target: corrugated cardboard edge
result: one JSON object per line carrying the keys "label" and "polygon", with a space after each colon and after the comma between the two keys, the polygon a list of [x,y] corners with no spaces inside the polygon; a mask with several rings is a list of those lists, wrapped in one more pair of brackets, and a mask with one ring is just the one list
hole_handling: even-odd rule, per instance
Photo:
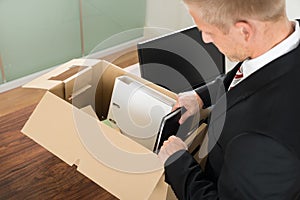
{"label": "corrugated cardboard edge", "polygon": [[82,111],[88,114],[94,118],[97,118],[98,117],[96,113],[92,107],[93,106],[89,105],[83,108],[81,108]]}
{"label": "corrugated cardboard edge", "polygon": [[164,176],[162,176],[155,188],[150,197],[149,196],[149,200],[156,200],[163,199],[172,200],[174,199],[168,198],[167,193],[168,195],[168,188],[169,188],[167,184],[166,184],[164,180],[165,180]]}
{"label": "corrugated cardboard edge", "polygon": [[[121,189],[126,189],[132,182],[127,182],[123,184],[125,187],[121,186],[119,180],[119,176],[111,177],[104,182],[99,171],[105,173],[114,171],[111,169],[102,170],[103,165],[100,163],[89,154],[91,160],[87,161],[79,158],[88,154],[85,148],[85,155],[81,149],[84,148],[82,145],[78,147],[75,154],[71,149],[65,154],[57,151],[57,145],[61,146],[65,149],[68,149],[70,140],[66,143],[59,141],[55,141],[54,145],[48,142],[44,132],[45,127],[43,127],[35,133],[30,133],[31,124],[40,123],[40,119],[29,120],[22,131],[27,133],[28,136],[70,165],[75,164],[78,166],[78,170],[86,176],[119,198],[124,199],[166,199],[167,185],[164,181],[164,176],[161,176],[163,172],[158,174],[154,173],[155,174],[148,173],[149,176],[140,177],[141,181],[134,175],[130,174],[130,178],[134,178],[133,186],[126,191]],[[177,95],[143,79],[124,72],[116,66],[103,60],[91,59],[73,59],[50,72],[42,76],[23,86],[29,88],[39,88],[51,91],[43,97],[47,98],[52,95],[58,101],[63,102],[64,108],[67,104],[68,109],[75,109],[72,105],[57,97],[64,98],[63,81],[57,81],[49,80],[49,78],[54,77],[66,71],[73,65],[81,65],[91,67],[100,64],[105,67],[104,73],[108,73],[110,77],[112,72],[118,75],[126,74],[175,99]],[[43,113],[44,121],[49,121],[43,123],[51,125],[51,130],[56,130],[52,128],[56,126],[56,123],[52,122],[53,118],[47,118],[47,114],[42,108],[39,112]],[[95,174],[91,173],[90,168],[99,169]],[[62,130],[57,131],[59,132],[52,131],[49,136],[53,138],[53,132],[58,133]],[[74,126],[68,128],[73,130],[70,132],[74,131]],[[108,66],[114,66],[111,68],[105,68]],[[40,113],[36,117],[40,118]],[[157,176],[157,180],[152,179]],[[134,188],[135,184],[139,185]],[[50,106],[46,104],[43,106]],[[35,113],[31,116],[37,115]],[[140,192],[144,194],[137,194]],[[64,124],[60,126],[66,126]],[[34,127],[35,130],[38,127]],[[74,147],[74,144],[70,145]],[[146,183],[142,182],[146,180]],[[112,184],[114,188],[111,188]],[[145,193],[145,187],[147,188]],[[39,135],[41,133],[44,135]],[[152,183],[147,183],[152,181]]]}
{"label": "corrugated cardboard edge", "polygon": [[22,86],[22,87],[27,88],[35,88],[49,90],[62,83],[62,81],[52,80],[48,80],[52,77],[54,77],[68,70],[71,66],[76,65],[82,65],[90,67],[93,66],[102,61],[97,59],[74,59],[63,64],[51,71],[41,76]]}
{"label": "corrugated cardboard edge", "polygon": [[[25,125],[22,130],[23,133],[41,145],[68,164],[73,165],[75,161],[78,166],[77,170],[96,183],[116,196],[121,199],[149,199],[151,195],[156,195],[154,189],[158,183],[161,184],[165,184],[160,182],[163,173],[162,169],[157,171],[141,174],[136,174],[120,172],[108,167],[97,160],[84,148],[79,138],[75,128],[74,121],[70,116],[74,111],[72,105],[67,103],[50,92],[46,92],[43,98],[28,121]],[[160,193],[165,191],[160,191],[158,197],[165,199],[165,195]],[[56,116],[59,114],[54,112],[60,110],[59,117]],[[54,106],[58,109],[53,110],[52,106]],[[89,115],[81,111],[83,115]]]}

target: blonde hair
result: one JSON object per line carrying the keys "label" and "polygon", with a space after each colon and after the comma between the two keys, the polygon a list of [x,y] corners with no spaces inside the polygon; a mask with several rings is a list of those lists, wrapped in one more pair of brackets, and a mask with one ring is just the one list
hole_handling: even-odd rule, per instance
{"label": "blonde hair", "polygon": [[276,21],[281,18],[286,16],[286,7],[285,0],[183,0],[186,4],[191,5],[197,6],[199,9],[199,13],[202,19],[209,23],[216,25],[221,30],[227,31],[229,25],[239,21],[247,21],[247,19],[253,19],[263,21]]}

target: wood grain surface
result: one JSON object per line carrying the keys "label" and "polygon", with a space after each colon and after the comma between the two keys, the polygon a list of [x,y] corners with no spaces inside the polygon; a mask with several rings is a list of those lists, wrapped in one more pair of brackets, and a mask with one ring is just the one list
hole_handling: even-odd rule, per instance
{"label": "wood grain surface", "polygon": [[[15,199],[17,200],[22,199],[36,199],[40,200],[47,199],[92,199],[111,200],[118,199],[84,176],[73,167],[68,165],[42,147],[20,132],[20,131],[28,119],[45,92],[44,90],[32,89],[28,89],[20,87],[0,94],[0,200]],[[136,48],[132,48],[124,52],[106,57],[106,59],[123,68],[138,62]]]}
{"label": "wood grain surface", "polygon": [[[116,198],[81,174],[73,167],[68,165],[42,147],[20,132],[23,126],[35,108],[37,103],[26,106],[22,102],[18,103],[20,109],[16,106],[8,106],[12,102],[17,103],[16,99],[8,99],[7,107],[12,107],[14,111],[0,117],[0,200],[13,199],[96,199],[111,200]],[[18,94],[14,91],[7,92],[5,95],[20,99],[24,96],[28,95],[37,100],[41,95],[39,91],[35,92],[29,89],[17,88]],[[1,103],[1,109],[4,107]]]}

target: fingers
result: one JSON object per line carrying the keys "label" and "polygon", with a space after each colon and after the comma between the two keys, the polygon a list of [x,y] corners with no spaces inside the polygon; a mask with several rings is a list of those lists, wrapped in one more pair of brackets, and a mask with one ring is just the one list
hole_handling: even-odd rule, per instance
{"label": "fingers", "polygon": [[172,154],[173,153],[174,153],[179,150],[183,149],[187,149],[187,147],[185,143],[179,138],[175,136],[171,136],[167,139],[169,140],[164,141],[162,148],[165,148],[168,152]]}
{"label": "fingers", "polygon": [[173,135],[172,135],[168,138],[168,142],[169,140],[170,142],[178,139],[180,140],[181,139]]}
{"label": "fingers", "polygon": [[164,164],[167,159],[168,159],[170,155],[166,152],[166,150],[164,146],[162,146],[158,154],[158,156],[161,162]]}
{"label": "fingers", "polygon": [[192,91],[189,92],[179,93],[177,97],[177,101],[175,105],[173,106],[172,111],[173,111],[180,107],[184,107],[186,110],[187,111],[183,113],[179,121],[179,124],[183,124],[190,116],[194,115],[201,110],[199,109],[203,107],[203,102],[196,92]]}
{"label": "fingers", "polygon": [[183,124],[189,117],[193,115],[194,114],[190,113],[187,109],[186,113],[185,111],[184,114],[183,113],[179,121],[179,124]]}
{"label": "fingers", "polygon": [[178,100],[177,100],[176,104],[173,106],[172,111],[176,110],[177,108],[181,107],[181,106]]}
{"label": "fingers", "polygon": [[179,138],[175,136],[170,136],[168,140],[164,141],[163,146],[161,148],[159,153],[158,154],[159,159],[163,162],[161,163],[165,163],[165,161],[172,155],[176,152],[180,150],[187,150],[187,145]]}

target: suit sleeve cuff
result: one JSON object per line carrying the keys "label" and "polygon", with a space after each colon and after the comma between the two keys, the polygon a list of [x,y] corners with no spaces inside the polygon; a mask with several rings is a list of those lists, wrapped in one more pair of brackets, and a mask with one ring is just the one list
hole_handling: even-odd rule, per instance
{"label": "suit sleeve cuff", "polygon": [[[188,151],[184,150],[181,150],[176,152],[167,159],[164,165],[165,165],[165,180],[169,185],[170,183],[169,176],[169,172],[171,174],[181,168],[186,159],[191,156]],[[174,178],[172,175],[171,176]]]}

